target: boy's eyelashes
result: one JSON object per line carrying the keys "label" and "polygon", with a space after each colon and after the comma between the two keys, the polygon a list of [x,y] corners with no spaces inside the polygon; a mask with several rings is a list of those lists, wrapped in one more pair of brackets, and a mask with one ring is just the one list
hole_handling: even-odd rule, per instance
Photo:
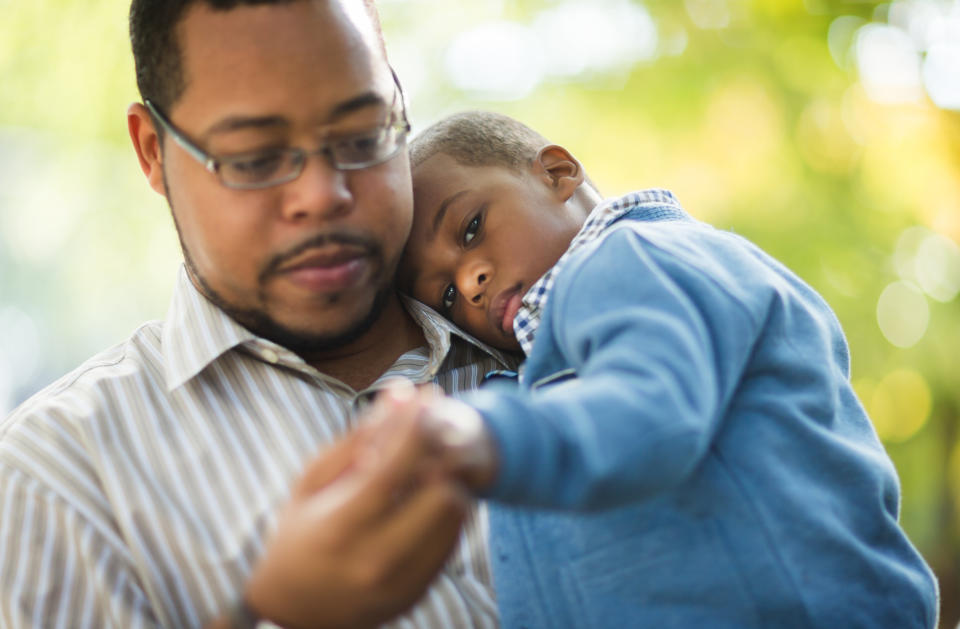
{"label": "boy's eyelashes", "polygon": [[441,297],[442,313],[449,317],[451,313],[450,312],[455,302],[456,296],[456,289],[454,285],[448,284],[444,290]]}
{"label": "boy's eyelashes", "polygon": [[482,227],[483,217],[488,205],[485,203],[474,214],[465,227],[461,241],[464,246],[469,245],[471,242],[477,235]]}
{"label": "boy's eyelashes", "polygon": [[[484,213],[488,204],[483,204],[472,217],[466,225],[461,238],[462,246],[469,246],[479,234],[482,227]],[[449,317],[452,309],[456,302],[457,290],[453,284],[446,285],[441,294],[441,312]]]}

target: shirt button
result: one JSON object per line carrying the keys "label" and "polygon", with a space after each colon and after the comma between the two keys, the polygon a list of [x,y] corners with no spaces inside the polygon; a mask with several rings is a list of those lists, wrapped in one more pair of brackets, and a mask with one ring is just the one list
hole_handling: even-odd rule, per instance
{"label": "shirt button", "polygon": [[274,364],[279,363],[279,356],[274,350],[267,348],[262,351],[261,354],[262,359],[269,363]]}

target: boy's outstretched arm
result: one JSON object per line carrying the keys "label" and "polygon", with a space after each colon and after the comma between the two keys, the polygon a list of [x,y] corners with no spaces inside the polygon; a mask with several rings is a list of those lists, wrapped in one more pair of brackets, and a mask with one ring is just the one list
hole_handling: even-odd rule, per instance
{"label": "boy's outstretched arm", "polygon": [[[495,444],[499,463],[496,478],[488,493],[493,498],[510,503],[564,509],[590,509],[611,507],[645,497],[684,481],[705,455],[718,428],[726,403],[743,370],[758,328],[745,307],[699,270],[684,269],[685,276],[678,278],[677,269],[666,267],[650,243],[633,231],[622,230],[609,236],[574,272],[562,275],[551,297],[553,317],[538,332],[552,334],[564,359],[575,369],[576,377],[535,390],[478,392],[463,398],[480,412]],[[718,353],[718,334],[732,340],[738,351]]]}

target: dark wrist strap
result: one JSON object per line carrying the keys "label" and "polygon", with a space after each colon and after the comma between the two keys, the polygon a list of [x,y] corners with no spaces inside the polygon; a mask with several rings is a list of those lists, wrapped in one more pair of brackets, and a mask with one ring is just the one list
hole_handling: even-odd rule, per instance
{"label": "dark wrist strap", "polygon": [[229,609],[228,617],[231,629],[256,629],[259,623],[260,618],[256,612],[255,613],[241,596]]}

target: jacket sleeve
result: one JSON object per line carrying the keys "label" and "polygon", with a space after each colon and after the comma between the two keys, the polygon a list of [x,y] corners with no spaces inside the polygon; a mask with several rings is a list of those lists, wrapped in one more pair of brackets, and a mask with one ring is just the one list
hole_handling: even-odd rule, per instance
{"label": "jacket sleeve", "polygon": [[524,506],[571,510],[605,509],[648,497],[683,482],[704,458],[717,432],[731,388],[737,384],[756,332],[748,310],[699,264],[689,264],[655,246],[634,230],[622,229],[610,233],[599,246],[560,273],[548,307],[549,322],[539,332],[552,334],[565,361],[575,369],[577,377],[535,390],[481,391],[466,398],[484,417],[499,447],[500,469],[489,498]]}

